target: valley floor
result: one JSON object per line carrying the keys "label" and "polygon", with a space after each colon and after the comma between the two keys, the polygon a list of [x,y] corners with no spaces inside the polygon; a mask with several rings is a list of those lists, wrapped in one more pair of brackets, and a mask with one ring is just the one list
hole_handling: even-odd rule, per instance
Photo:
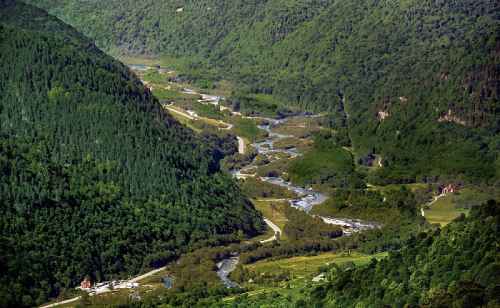
{"label": "valley floor", "polygon": [[[314,144],[314,134],[328,129],[322,125],[322,115],[299,114],[286,118],[258,116],[245,116],[228,104],[222,93],[215,91],[205,93],[189,84],[175,81],[176,71],[150,65],[156,63],[152,60],[145,64],[135,61],[133,68],[136,73],[159,99],[166,111],[171,113],[177,120],[197,132],[208,132],[218,134],[233,134],[236,138],[236,153],[229,159],[224,160],[223,166],[237,178],[242,189],[262,214],[268,227],[267,233],[253,239],[244,241],[245,244],[259,243],[265,247],[273,247],[277,241],[287,243],[291,240],[287,234],[287,225],[291,219],[289,207],[298,208],[309,218],[302,218],[310,223],[317,217],[323,218],[318,224],[332,224],[342,229],[344,236],[364,230],[380,228],[382,224],[337,217],[306,214],[316,206],[324,204],[336,190],[324,185],[306,184],[309,171],[319,173],[326,168],[344,168],[346,164],[356,164],[353,148],[338,147],[328,152],[318,151]],[[242,297],[250,297],[275,292],[292,296],[307,285],[321,283],[327,279],[325,275],[326,269],[333,264],[340,265],[350,263],[361,265],[369,263],[372,258],[380,259],[386,257],[387,253],[364,254],[357,251],[346,250],[347,252],[329,252],[298,256],[270,258],[250,263],[244,263],[236,253],[218,261],[219,276],[227,287],[238,289],[222,299],[228,305]],[[133,278],[126,282],[139,282],[138,287],[130,290],[110,290],[89,298],[80,296],[43,307],[47,308],[59,305],[68,307],[87,302],[94,304],[110,304],[125,303],[135,296],[152,296],[166,291],[161,279],[177,272],[174,264]],[[481,194],[474,188],[463,189],[459,198],[455,194],[441,195],[432,200],[436,192],[431,188],[419,207],[422,215],[431,223],[445,225],[462,213],[466,213],[471,204],[466,201]],[[368,184],[365,192],[374,191],[383,194],[396,188],[390,186],[378,187]],[[428,184],[418,183],[405,186],[411,191],[422,191],[429,188]],[[376,157],[373,169],[383,168],[381,157]]]}

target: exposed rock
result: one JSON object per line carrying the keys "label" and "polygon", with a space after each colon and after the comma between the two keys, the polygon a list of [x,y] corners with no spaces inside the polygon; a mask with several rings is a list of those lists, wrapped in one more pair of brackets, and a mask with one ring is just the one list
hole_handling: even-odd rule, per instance
{"label": "exposed rock", "polygon": [[377,118],[380,120],[378,121],[382,121],[389,117],[390,115],[388,111],[381,110],[379,112],[378,110]]}
{"label": "exposed rock", "polygon": [[439,117],[438,122],[452,122],[461,125],[466,126],[466,121],[459,118],[458,116],[454,115],[452,110],[450,108],[447,113]]}

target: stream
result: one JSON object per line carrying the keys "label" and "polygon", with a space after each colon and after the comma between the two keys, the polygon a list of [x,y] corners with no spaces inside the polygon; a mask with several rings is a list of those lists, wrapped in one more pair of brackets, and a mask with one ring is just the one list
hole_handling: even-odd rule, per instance
{"label": "stream", "polygon": [[228,288],[232,288],[239,287],[239,285],[231,280],[229,278],[230,273],[235,270],[237,265],[239,262],[239,256],[235,255],[234,255],[229,258],[224,259],[221,261],[217,263],[217,274],[227,289]]}
{"label": "stream", "polygon": [[[272,131],[272,128],[287,121],[287,117],[283,119],[259,118],[267,123],[257,126],[261,129],[267,131],[268,137],[263,141],[252,143],[251,146],[255,148],[258,154],[266,156],[272,163],[273,157],[268,154],[284,153],[291,159],[298,157],[302,155],[296,148],[278,149],[274,147],[274,142],[294,136],[290,135],[279,134]],[[328,197],[321,192],[315,191],[311,188],[306,188],[294,185],[290,182],[286,181],[281,177],[260,177],[261,180],[279,186],[284,187],[298,195],[298,198],[289,200],[290,205],[294,207],[308,212],[316,205],[323,203]],[[253,162],[243,168],[234,170],[232,172],[233,176],[242,178],[246,176],[244,172],[254,167]]]}

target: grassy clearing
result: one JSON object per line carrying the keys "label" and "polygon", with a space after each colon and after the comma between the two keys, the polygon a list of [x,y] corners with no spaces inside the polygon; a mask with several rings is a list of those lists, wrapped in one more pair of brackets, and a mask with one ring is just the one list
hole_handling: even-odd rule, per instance
{"label": "grassy clearing", "polygon": [[467,214],[471,207],[478,206],[484,203],[489,199],[493,197],[494,192],[484,192],[472,187],[467,187],[455,193],[442,197],[430,205],[425,207],[425,218],[431,223],[438,223],[443,226],[450,222],[461,214]]}
{"label": "grassy clearing", "polygon": [[150,69],[145,72],[142,77],[143,80],[149,83],[158,84],[168,84],[167,77],[165,74],[161,74],[158,70],[154,69]]}
{"label": "grassy clearing", "polygon": [[265,137],[265,132],[258,128],[256,122],[251,119],[246,119],[238,117],[234,117],[233,120],[234,128],[233,126],[233,131],[238,135],[253,142],[264,137]]}
{"label": "grassy clearing", "polygon": [[257,178],[248,178],[242,182],[240,186],[245,195],[249,197],[249,198],[258,199],[270,198],[274,199],[289,198],[295,198],[296,194],[284,187],[279,186],[268,183]]}
{"label": "grassy clearing", "polygon": [[386,257],[388,253],[382,253],[374,255],[366,255],[355,252],[350,254],[325,253],[314,256],[303,256],[271,261],[263,261],[245,266],[249,271],[255,272],[259,275],[280,271],[288,271],[298,278],[303,277],[312,276],[318,273],[321,267],[334,263],[339,265],[351,262],[357,265],[363,265],[369,263],[372,258],[380,259]]}
{"label": "grassy clearing", "polygon": [[222,120],[225,118],[224,114],[220,111],[219,107],[211,104],[206,104],[196,103],[193,108],[197,113],[198,115],[202,117],[206,117],[211,119]]}
{"label": "grassy clearing", "polygon": [[410,184],[392,184],[384,186],[376,186],[368,184],[368,190],[378,191],[382,193],[383,194],[392,191],[398,190],[403,186],[415,193],[416,192],[420,190],[427,189],[429,185],[430,184],[422,183],[412,183]]}
{"label": "grassy clearing", "polygon": [[297,116],[299,117],[294,117],[287,120],[286,122],[279,125],[272,129],[276,132],[285,135],[292,135],[298,138],[306,138],[311,136],[315,132],[319,131],[321,128],[318,118],[311,118],[303,117]]}
{"label": "grassy clearing", "polygon": [[288,138],[286,138],[279,140],[277,140],[274,144],[274,148],[279,149],[284,149],[297,148],[299,152],[305,152],[311,149],[312,143],[312,141],[308,139],[303,139],[292,137]]}
{"label": "grassy clearing", "polygon": [[278,99],[274,96],[266,94],[240,94],[233,98],[238,102],[240,112],[246,115],[257,115],[269,117],[274,117],[278,115],[279,110],[283,110],[285,107],[283,102]]}
{"label": "grassy clearing", "polygon": [[282,159],[276,160],[266,165],[260,166],[259,167],[256,173],[260,176],[265,176],[263,177],[272,176],[282,176],[285,180],[289,176],[284,174],[288,168],[291,159],[285,158]]}
{"label": "grassy clearing", "polygon": [[431,223],[438,223],[442,226],[447,224],[457,217],[462,213],[466,214],[469,210],[461,209],[457,209],[453,202],[453,195],[449,195],[442,197],[432,204],[429,208],[425,210],[425,218]]}
{"label": "grassy clearing", "polygon": [[150,66],[160,65],[162,61],[156,58],[137,57],[129,56],[121,56],[117,58],[117,59],[122,62],[129,65],[134,65],[142,64]]}
{"label": "grassy clearing", "polygon": [[305,288],[310,289],[311,279],[322,271],[322,268],[330,264],[335,263],[340,265],[351,262],[357,265],[363,265],[369,263],[372,258],[381,259],[386,257],[388,253],[382,253],[374,255],[365,255],[354,252],[349,255],[347,254],[324,253],[314,256],[303,256],[271,261],[262,261],[249,265],[244,265],[244,271],[248,271],[254,278],[255,282],[244,283],[244,286],[250,289],[250,291],[240,295],[227,297],[222,301],[230,302],[242,296],[244,297],[263,296],[267,294],[276,292],[283,297],[295,298],[301,294]]}
{"label": "grassy clearing", "polygon": [[265,217],[269,219],[274,223],[281,229],[283,230],[285,225],[288,220],[285,215],[285,208],[290,205],[285,201],[273,201],[253,200],[253,203],[256,209],[260,211],[263,215]]}
{"label": "grassy clearing", "polygon": [[173,118],[174,118],[180,123],[186,126],[191,129],[197,133],[201,133],[203,131],[194,123],[196,122],[192,120],[182,113],[171,112],[166,109],[170,114]]}
{"label": "grassy clearing", "polygon": [[321,177],[325,170],[330,170],[352,172],[353,170],[353,162],[351,153],[340,147],[321,148],[315,147],[303,156],[296,159],[291,162],[288,171],[291,180],[295,183],[301,184],[303,185],[315,182],[316,178]]}

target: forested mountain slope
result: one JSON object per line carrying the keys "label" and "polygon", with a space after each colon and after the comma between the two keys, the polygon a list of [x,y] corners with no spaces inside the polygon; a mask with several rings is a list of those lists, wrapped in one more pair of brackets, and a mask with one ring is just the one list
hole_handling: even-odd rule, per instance
{"label": "forested mountain slope", "polygon": [[500,107],[500,4],[494,0],[420,1],[339,1],[260,0],[256,1],[174,0],[119,1],[39,0],[33,2],[48,9],[96,39],[98,44],[110,51],[136,54],[182,56],[192,59],[194,68],[200,63],[216,68],[219,76],[236,82],[241,92],[272,94],[293,105],[312,110],[330,111],[336,114],[331,125],[340,132],[348,123],[350,139],[360,157],[373,152],[382,155],[384,168],[380,170],[372,181],[380,183],[395,182],[409,182],[438,178],[459,178],[471,181],[496,182],[500,177]]}
{"label": "forested mountain slope", "polygon": [[370,263],[365,265],[357,265],[350,263],[339,265],[332,263],[326,273],[327,282],[301,290],[304,294],[293,300],[285,295],[246,297],[232,307],[449,307],[498,307],[500,303],[500,265],[498,240],[500,236],[500,204],[490,200],[487,204],[474,208],[468,217],[461,217],[443,229],[430,230],[411,237],[399,251],[390,252],[388,257],[380,260],[372,259]]}
{"label": "forested mountain slope", "polygon": [[495,307],[500,304],[500,263],[498,247],[500,234],[500,204],[490,200],[487,204],[473,209],[469,217],[462,217],[442,230],[420,234],[408,240],[399,252],[390,253],[389,257],[378,262],[374,260],[370,265],[364,268],[345,267],[332,269],[329,274],[330,284],[314,290],[310,298],[319,303],[341,307],[360,305],[379,307],[390,305],[401,307],[406,304],[436,307],[478,307],[482,306]]}
{"label": "forested mountain slope", "polygon": [[74,287],[86,274],[97,280],[132,274],[164,264],[181,251],[204,245],[212,245],[257,233],[263,227],[260,215],[242,195],[230,176],[219,172],[217,158],[211,156],[214,150],[164,112],[157,101],[127,67],[103,53],[86,38],[67,25],[37,8],[14,1],[0,1],[0,300],[1,307],[30,306],[42,303],[66,288]]}

